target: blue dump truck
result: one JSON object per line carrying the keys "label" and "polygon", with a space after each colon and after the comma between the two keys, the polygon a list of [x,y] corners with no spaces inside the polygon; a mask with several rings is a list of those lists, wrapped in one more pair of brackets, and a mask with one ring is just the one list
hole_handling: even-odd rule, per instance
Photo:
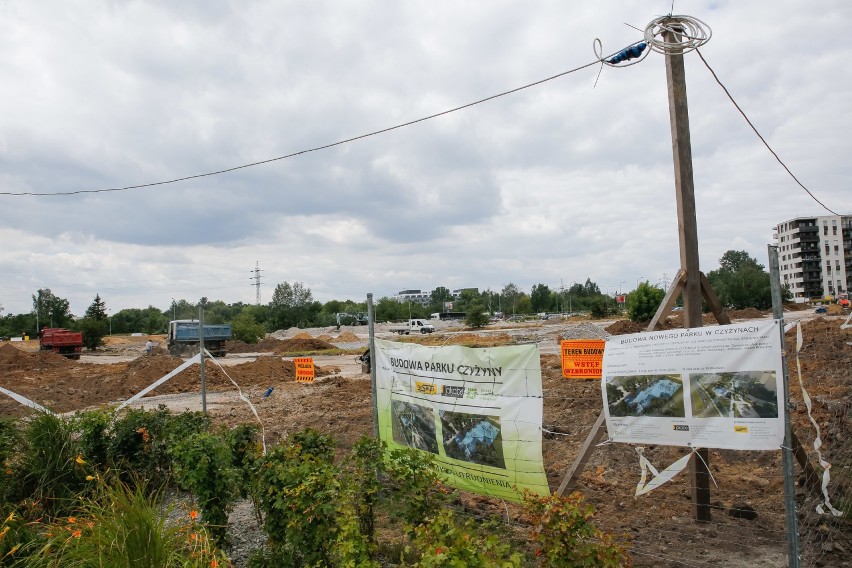
{"label": "blue dump truck", "polygon": [[[199,320],[175,320],[169,322],[167,333],[167,347],[171,355],[178,356],[197,353],[199,342]],[[226,356],[225,344],[232,336],[231,324],[206,324],[203,326],[205,347],[214,357],[222,357]]]}

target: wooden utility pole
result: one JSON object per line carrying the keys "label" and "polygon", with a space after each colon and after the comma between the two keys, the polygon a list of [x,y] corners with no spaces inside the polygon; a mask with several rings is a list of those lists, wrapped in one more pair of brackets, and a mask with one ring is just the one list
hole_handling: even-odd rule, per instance
{"label": "wooden utility pole", "polygon": [[[699,263],[697,230],[691,149],[685,75],[682,50],[675,48],[667,51],[665,55],[675,180],[679,235],[681,269],[684,275],[682,287],[684,328],[702,327],[702,290]],[[692,490],[693,514],[695,520],[706,522],[711,519],[710,498],[709,451],[700,448],[693,456],[690,467]],[[670,31],[663,31],[664,41],[669,44],[678,44],[680,38]]]}

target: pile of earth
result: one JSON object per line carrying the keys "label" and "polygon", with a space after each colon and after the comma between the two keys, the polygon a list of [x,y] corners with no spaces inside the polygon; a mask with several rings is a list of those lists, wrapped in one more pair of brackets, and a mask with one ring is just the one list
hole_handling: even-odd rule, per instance
{"label": "pile of earth", "polygon": [[54,368],[73,365],[73,361],[61,355],[48,351],[39,351],[31,353],[22,351],[14,347],[10,344],[4,344],[0,346],[0,371],[10,371],[19,369],[42,368]]}
{"label": "pile of earth", "polygon": [[271,336],[267,337],[255,344],[249,344],[240,340],[231,340],[227,342],[225,348],[228,353],[274,353],[278,354],[295,353],[336,349],[336,346],[319,338],[315,339],[306,333],[301,337],[296,337],[289,339],[281,340]]}
{"label": "pile of earth", "polygon": [[435,334],[407,336],[398,339],[398,341],[430,346],[455,345],[459,345],[469,347],[490,347],[514,344],[515,340],[512,336],[506,333],[498,333],[494,334],[480,335],[473,333],[462,333],[453,335]]}
{"label": "pile of earth", "polygon": [[[8,345],[0,346],[0,369],[3,373],[1,386],[57,412],[70,412],[93,406],[123,401],[141,391],[181,365],[183,361],[166,353],[141,356],[127,363],[101,364],[77,363],[51,353],[26,353]],[[277,356],[268,356],[237,365],[222,368],[209,359],[205,361],[206,386],[211,391],[236,390],[229,377],[242,388],[265,388],[295,381],[295,367],[293,362]],[[147,396],[200,391],[200,367],[195,363],[150,392]],[[0,416],[24,416],[32,411],[9,398],[0,395]],[[338,374],[340,370],[337,366],[316,367],[316,377],[325,377]]]}
{"label": "pile of earth", "polygon": [[279,341],[279,345],[275,352],[280,354],[287,353],[293,353],[328,350],[337,348],[330,343],[317,339],[312,338],[309,334],[304,334],[308,337],[296,337],[289,339]]}

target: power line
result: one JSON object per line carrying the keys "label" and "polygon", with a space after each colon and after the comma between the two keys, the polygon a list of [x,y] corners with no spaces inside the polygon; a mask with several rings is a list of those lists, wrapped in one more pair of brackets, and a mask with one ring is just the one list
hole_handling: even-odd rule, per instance
{"label": "power line", "polygon": [[797,184],[817,203],[827,211],[835,215],[840,215],[828,207],[824,204],[804,185],[797,178],[759,132],[740,106],[739,106],[730,93],[698,49],[695,50],[716,81],[736,108],[746,121],[751,128],[761,141]]}
{"label": "power line", "polygon": [[[218,175],[283,160],[349,143],[413,125],[456,112],[545,83],[600,63],[600,59],[537,81],[447,110],[382,129],[323,145],[299,151],[273,158],[200,174],[190,175],[163,181],[120,187],[70,191],[64,192],[0,192],[0,196],[67,196],[83,194],[117,192],[171,184],[183,181]],[[613,52],[607,58],[619,52]]]}

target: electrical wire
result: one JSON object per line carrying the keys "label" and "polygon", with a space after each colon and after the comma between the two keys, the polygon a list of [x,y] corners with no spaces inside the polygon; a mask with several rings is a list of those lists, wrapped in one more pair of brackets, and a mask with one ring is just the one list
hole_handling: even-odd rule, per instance
{"label": "electrical wire", "polygon": [[[327,149],[410,126],[459,111],[545,83],[598,64],[599,59],[591,62],[540,80],[450,109],[389,127],[326,144],[277,157],[204,173],[185,176],[162,181],[119,187],[59,192],[0,192],[0,196],[68,196],[86,194],[116,192],[160,186],[195,179],[219,175],[295,157],[302,155]],[[610,57],[616,55],[618,51],[606,56]]]}
{"label": "electrical wire", "polygon": [[[652,51],[663,54],[681,54],[694,50],[708,42],[712,36],[712,28],[698,18],[682,15],[666,15],[654,19],[646,27],[644,33],[645,41]],[[670,33],[673,37],[662,37],[666,33]]]}
{"label": "electrical wire", "polygon": [[812,199],[827,211],[835,215],[840,214],[831,209],[819,200],[791,171],[756,128],[743,110],[734,99],[729,91],[721,81],[715,72],[697,48],[696,51],[700,58],[729,99],[742,116],[753,131],[770,152],[792,178]]}

